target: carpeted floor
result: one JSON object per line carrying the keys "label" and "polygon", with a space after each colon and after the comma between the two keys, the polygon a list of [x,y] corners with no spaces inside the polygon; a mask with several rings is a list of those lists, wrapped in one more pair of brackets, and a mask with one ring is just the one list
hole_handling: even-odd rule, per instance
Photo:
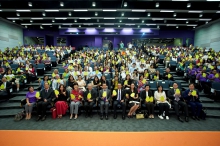
{"label": "carpeted floor", "polygon": [[220,131],[220,119],[210,118],[206,120],[195,121],[191,119],[188,123],[184,122],[184,123],[179,122],[174,116],[169,119],[171,120],[161,120],[157,117],[154,119],[140,119],[138,120],[134,118],[130,119],[122,120],[120,116],[114,120],[112,116],[107,120],[100,120],[98,115],[96,115],[92,118],[86,118],[82,115],[76,120],[69,120],[69,116],[66,116],[61,119],[55,119],[55,120],[50,117],[47,118],[46,121],[42,121],[36,122],[34,118],[28,121],[24,119],[24,120],[17,122],[13,121],[13,118],[6,118],[0,119],[0,129],[3,130],[50,130],[73,131]]}

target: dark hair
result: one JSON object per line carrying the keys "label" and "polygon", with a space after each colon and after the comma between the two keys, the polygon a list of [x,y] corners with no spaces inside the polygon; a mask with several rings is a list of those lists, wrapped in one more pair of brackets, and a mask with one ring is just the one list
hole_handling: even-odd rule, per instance
{"label": "dark hair", "polygon": [[[45,75],[44,75],[43,79],[46,79],[44,78],[49,76]],[[48,77],[48,79],[49,79],[49,78]]]}
{"label": "dark hair", "polygon": [[144,79],[144,75],[142,74],[139,75],[139,81],[142,75]]}
{"label": "dark hair", "polygon": [[189,86],[192,85],[195,87],[194,83],[190,83]]}
{"label": "dark hair", "polygon": [[72,77],[74,81],[74,77],[71,75],[69,75],[68,80],[69,81],[70,81],[70,77]]}
{"label": "dark hair", "polygon": [[66,88],[62,83],[59,87],[59,91],[62,91],[60,89],[62,85],[63,87],[63,92],[67,91],[66,90]]}
{"label": "dark hair", "polygon": [[148,85],[150,89],[150,85],[148,83],[147,85],[146,83],[145,87],[145,89]]}
{"label": "dark hair", "polygon": [[157,91],[160,91],[158,90],[160,86],[162,88],[162,92],[163,92],[163,88],[160,84],[157,88]]}
{"label": "dark hair", "polygon": [[34,88],[33,89],[35,88],[33,86],[29,86],[28,88],[28,92],[30,88]]}

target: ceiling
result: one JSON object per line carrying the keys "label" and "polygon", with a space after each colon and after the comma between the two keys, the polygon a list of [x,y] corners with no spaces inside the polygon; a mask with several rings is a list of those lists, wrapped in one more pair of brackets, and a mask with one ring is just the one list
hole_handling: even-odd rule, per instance
{"label": "ceiling", "polygon": [[141,28],[162,29],[175,29],[192,30],[199,26],[204,25],[220,18],[220,0],[192,0],[162,0],[158,1],[150,0],[73,0],[66,0],[62,2],[49,0],[36,0],[31,1],[25,0],[20,1],[14,0],[0,0],[0,17],[27,28],[30,29],[52,29],[75,28],[132,28],[137,29]]}

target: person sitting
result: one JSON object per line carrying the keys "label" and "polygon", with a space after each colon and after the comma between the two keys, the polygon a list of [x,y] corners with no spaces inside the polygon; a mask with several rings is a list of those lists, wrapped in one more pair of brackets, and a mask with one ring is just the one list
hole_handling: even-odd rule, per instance
{"label": "person sitting", "polygon": [[107,89],[107,87],[106,83],[103,83],[102,86],[102,90],[99,91],[99,95],[100,105],[101,116],[100,119],[103,120],[104,114],[104,105],[105,107],[105,119],[108,120],[108,115],[109,101],[111,97],[111,93],[109,89]]}
{"label": "person sitting", "polygon": [[26,103],[25,108],[26,118],[24,119],[29,120],[31,119],[31,115],[32,113],[33,107],[36,103],[37,99],[36,98],[36,90],[35,92],[33,86],[30,86],[28,89],[29,92],[26,94]]}
{"label": "person sitting", "polygon": [[148,83],[146,79],[145,80],[143,75],[141,75],[139,76],[138,87],[138,93],[139,93],[144,90],[146,84]]}
{"label": "person sitting", "polygon": [[84,92],[84,99],[85,103],[84,104],[86,115],[86,117],[92,117],[92,111],[93,107],[95,104],[97,96],[97,93],[95,89],[91,89],[93,88],[92,84],[88,84],[87,86],[88,90]]}
{"label": "person sitting", "polygon": [[122,118],[124,121],[125,117],[125,111],[126,113],[125,109],[126,111],[125,107],[126,109],[125,102],[125,94],[126,94],[124,90],[122,88],[122,84],[120,83],[118,83],[117,87],[118,85],[117,89],[114,89],[113,92],[112,97],[113,103],[114,115],[114,119],[118,118],[117,117],[117,112],[116,110],[118,105],[120,105],[122,108]]}
{"label": "person sitting", "polygon": [[86,85],[86,83],[84,79],[83,80],[81,75],[79,75],[78,78],[77,82],[79,87],[82,91],[86,91],[85,87]]}
{"label": "person sitting", "polygon": [[46,113],[47,107],[50,103],[51,104],[52,97],[53,98],[55,98],[55,95],[53,89],[49,88],[49,84],[50,83],[46,82],[44,84],[44,89],[40,91],[40,96],[37,100],[37,112],[38,116],[37,120],[38,122],[41,118],[42,121],[46,120]]}
{"label": "person sitting", "polygon": [[52,89],[54,90],[58,89],[61,84],[64,84],[63,80],[59,78],[61,77],[57,74],[55,77],[55,78],[52,83]]}
{"label": "person sitting", "polygon": [[79,107],[83,104],[82,103],[83,92],[79,89],[78,84],[74,84],[73,86],[73,90],[72,90],[71,94],[73,94],[73,96],[71,96],[70,111],[71,116],[70,114],[70,121],[73,117],[73,114],[75,114],[74,120],[76,120],[78,117],[78,111]]}
{"label": "person sitting", "polygon": [[43,79],[44,80],[39,79],[38,82],[39,80],[39,88],[37,89],[41,90],[44,89],[44,83],[47,82],[48,82],[50,86],[51,82],[46,74]]}
{"label": "person sitting", "polygon": [[163,79],[166,80],[172,80],[173,81],[174,80],[173,76],[170,72],[170,70],[171,69],[167,68],[165,73],[163,75]]}
{"label": "person sitting", "polygon": [[161,77],[160,73],[158,69],[154,75],[153,74],[153,79],[154,81],[161,80],[162,80],[162,75]]}
{"label": "person sitting", "polygon": [[130,108],[129,112],[127,116],[128,118],[132,118],[133,115],[139,107],[140,104],[138,96],[138,92],[136,88],[135,87],[134,83],[131,83],[130,90],[127,91],[126,99],[127,97],[128,101],[129,104],[128,105]]}
{"label": "person sitting", "polygon": [[199,118],[202,108],[202,104],[200,102],[199,92],[196,90],[195,89],[194,83],[193,85],[192,82],[189,86],[189,89],[184,92],[184,96],[183,96],[184,98],[190,106],[192,111],[192,119],[195,120],[195,119],[200,120]]}
{"label": "person sitting", "polygon": [[11,94],[10,93],[10,89],[12,88],[12,84],[9,82],[7,80],[4,76],[1,81],[2,81],[0,84],[0,100],[10,98]]}
{"label": "person sitting", "polygon": [[73,77],[74,76],[70,75],[69,76],[67,83],[67,87],[66,90],[70,92],[69,93],[71,92],[74,84],[76,84],[76,82]]}
{"label": "person sitting", "polygon": [[174,105],[174,109],[177,116],[177,118],[180,122],[184,122],[183,121],[180,116],[179,113],[179,105],[182,109],[183,108],[185,115],[185,121],[187,122],[189,121],[188,106],[185,102],[182,96],[181,97],[182,93],[180,89],[178,89],[178,85],[177,83],[173,83],[173,89],[170,89],[168,92],[168,98],[172,100],[172,102],[170,102]]}
{"label": "person sitting", "polygon": [[131,80],[130,74],[127,74],[123,85],[126,90],[130,89],[131,84],[132,82],[132,78]]}
{"label": "person sitting", "polygon": [[66,90],[65,86],[61,84],[59,87],[59,91],[58,89],[59,94],[57,95],[56,96],[55,105],[57,113],[58,118],[62,118],[62,115],[65,115],[68,108],[67,99],[69,95],[67,90],[66,92]]}
{"label": "person sitting", "polygon": [[151,92],[150,87],[147,83],[147,85],[145,85],[145,90],[142,91],[140,95],[141,95],[142,102],[143,100],[145,105],[146,105],[148,112],[149,118],[154,118],[154,105],[155,107],[154,103],[154,99],[152,91]]}
{"label": "person sitting", "polygon": [[169,115],[169,111],[170,105],[167,100],[166,95],[164,90],[163,92],[163,88],[162,86],[158,86],[157,89],[157,91],[155,91],[154,96],[155,99],[157,104],[159,107],[159,113],[158,117],[161,119],[165,119],[163,117],[163,111],[165,111],[165,116],[167,120],[169,120],[169,116],[167,115]]}
{"label": "person sitting", "polygon": [[31,63],[29,66],[30,67],[26,69],[27,71],[26,78],[27,76],[27,83],[33,82],[35,77],[36,77],[36,74],[35,69]]}

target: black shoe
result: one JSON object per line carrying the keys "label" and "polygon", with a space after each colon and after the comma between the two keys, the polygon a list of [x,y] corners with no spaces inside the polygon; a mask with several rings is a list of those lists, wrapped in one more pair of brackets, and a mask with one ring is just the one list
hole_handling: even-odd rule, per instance
{"label": "black shoe", "polygon": [[42,121],[45,121],[46,120],[46,116],[42,116],[44,117],[40,120]]}
{"label": "black shoe", "polygon": [[107,116],[106,114],[105,119],[108,120],[108,115]]}
{"label": "black shoe", "polygon": [[125,120],[125,115],[122,115],[122,119]]}
{"label": "black shoe", "polygon": [[193,120],[197,120],[196,119],[193,115],[192,118]]}
{"label": "black shoe", "polygon": [[196,120],[200,121],[200,119],[197,115],[196,118],[195,116]]}
{"label": "black shoe", "polygon": [[178,120],[181,122],[185,122],[180,118],[182,117],[178,117]]}
{"label": "black shoe", "polygon": [[102,121],[104,117],[103,116],[102,114],[100,118]]}
{"label": "black shoe", "polygon": [[117,115],[115,113],[113,117],[115,120],[117,117]]}
{"label": "black shoe", "polygon": [[37,116],[39,117],[35,120],[38,121],[41,119],[41,116]]}
{"label": "black shoe", "polygon": [[187,117],[185,117],[185,121],[188,122],[189,122],[189,118]]}

